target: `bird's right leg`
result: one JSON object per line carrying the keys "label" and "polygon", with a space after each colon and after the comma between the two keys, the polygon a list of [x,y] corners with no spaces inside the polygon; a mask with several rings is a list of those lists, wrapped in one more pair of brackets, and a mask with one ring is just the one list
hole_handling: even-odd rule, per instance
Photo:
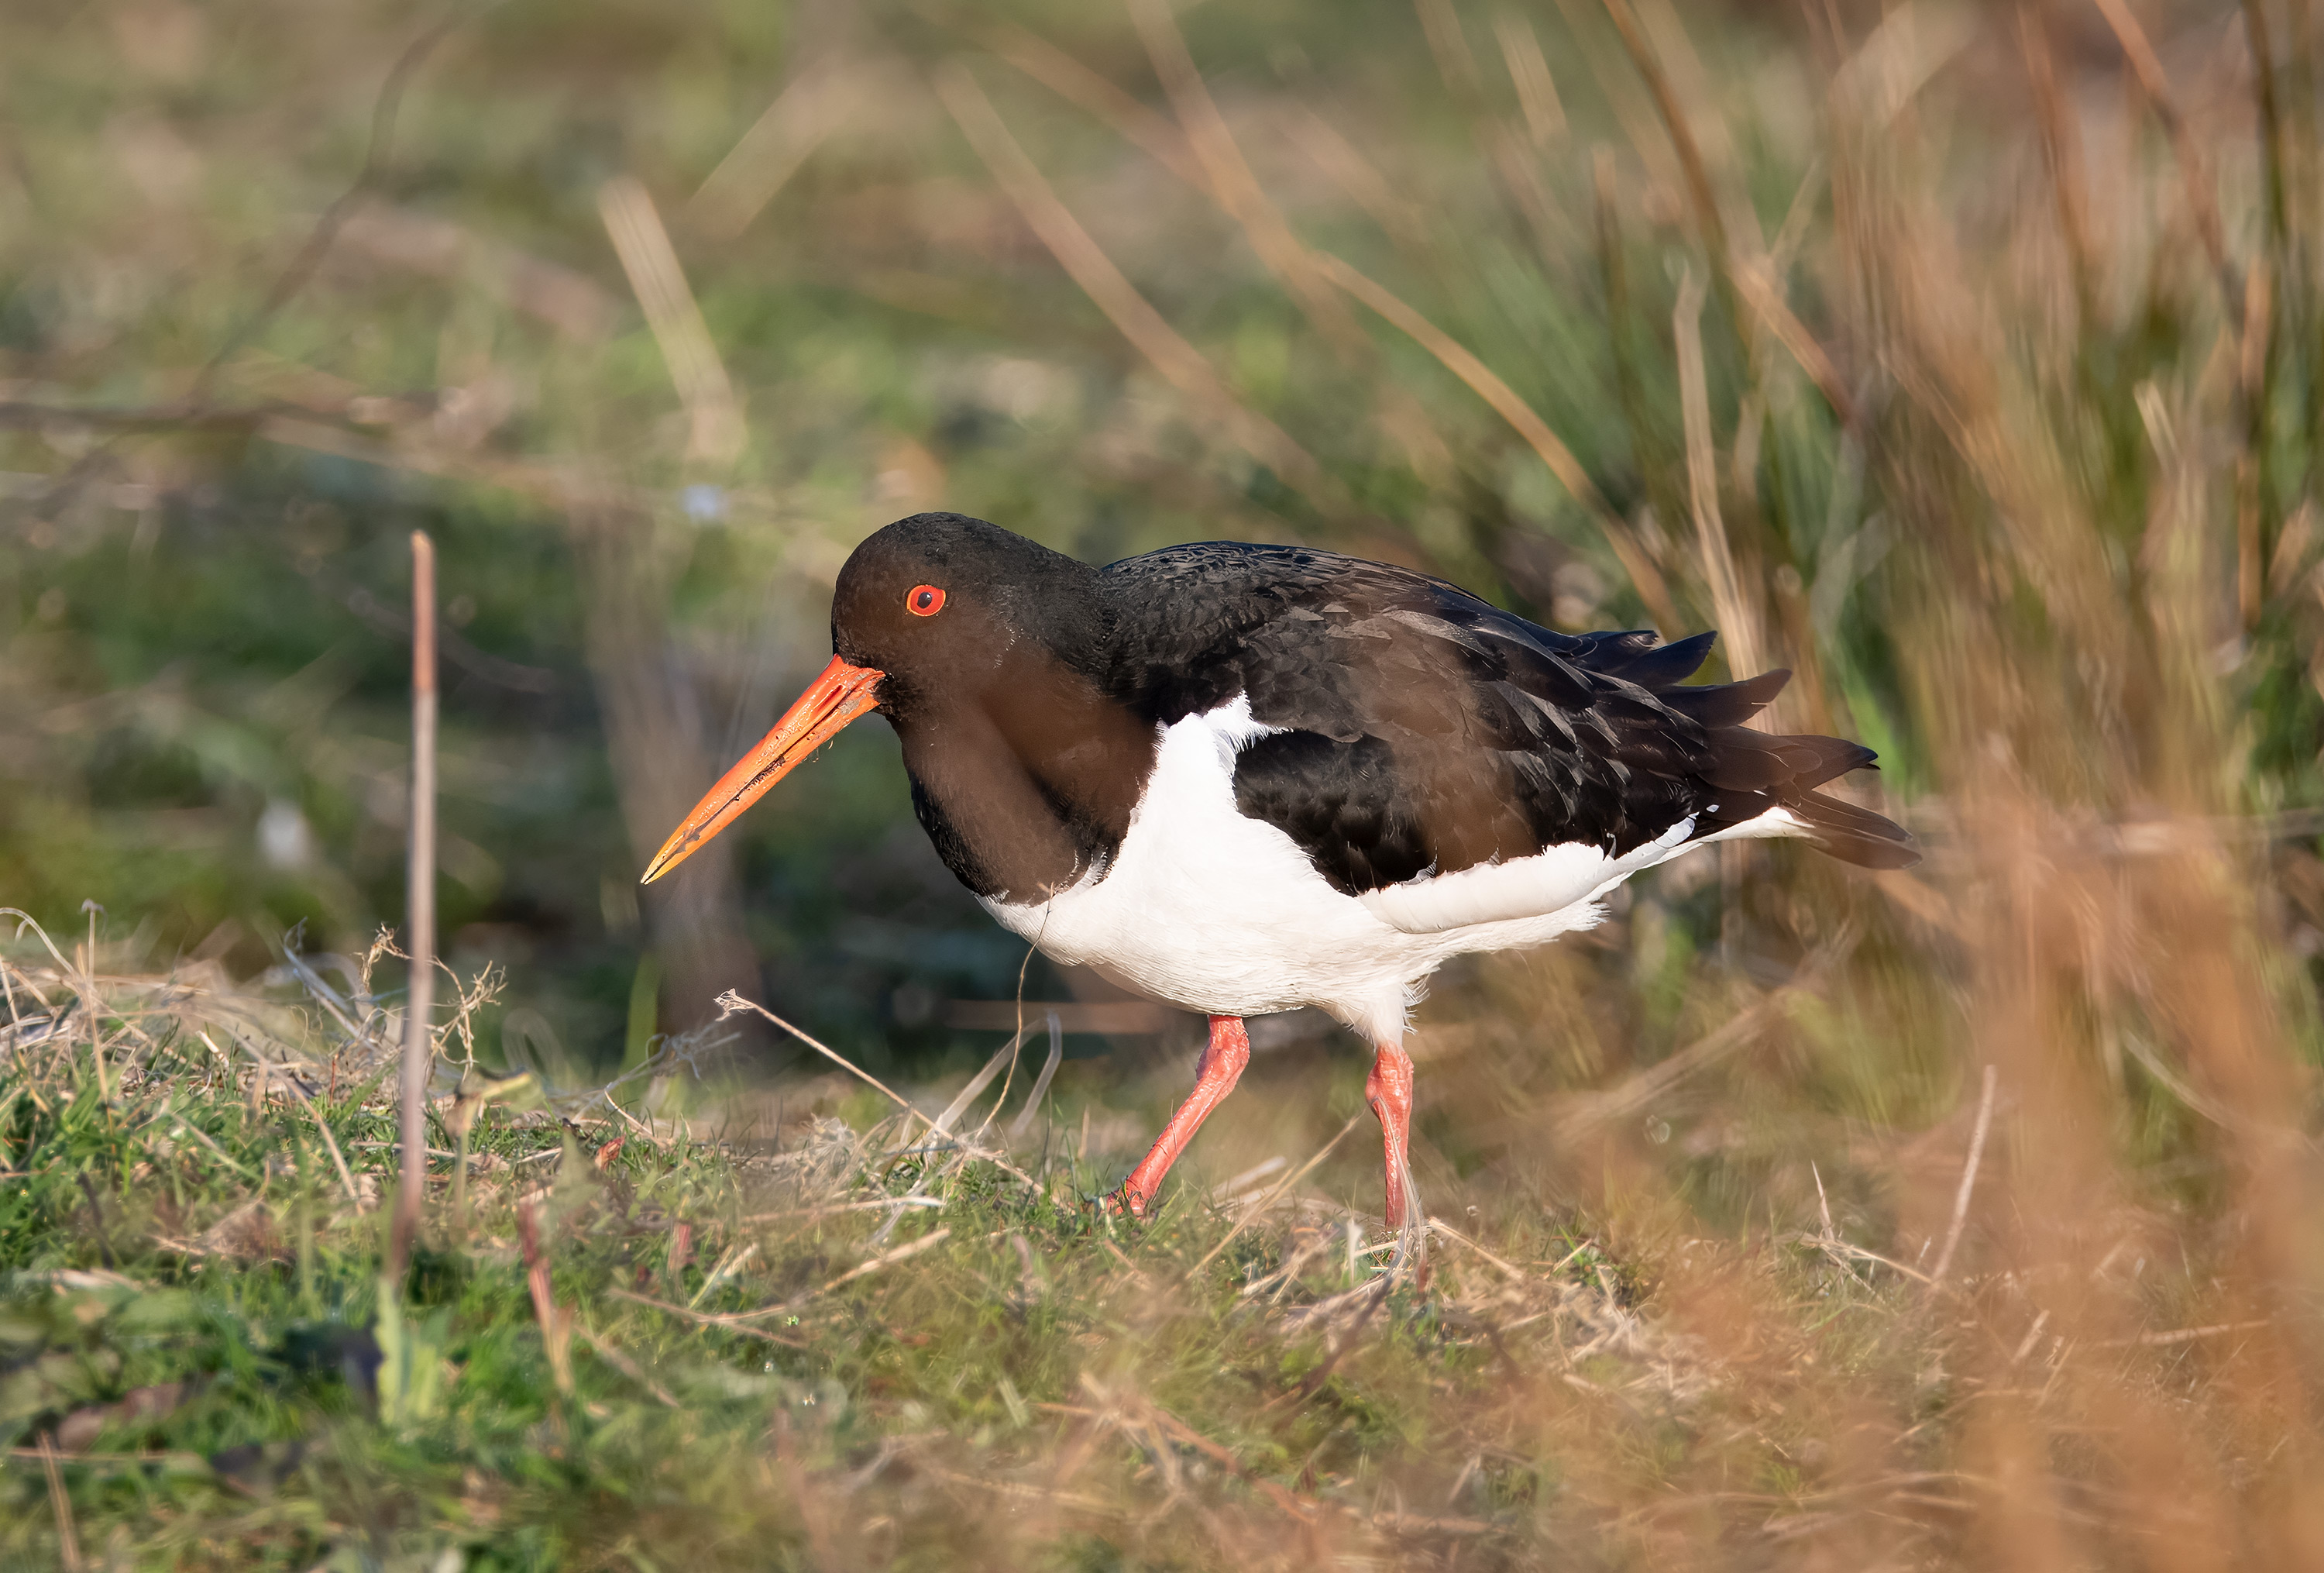
{"label": "bird's right leg", "polygon": [[1391,1230],[1423,1222],[1409,1165],[1409,1124],[1414,1104],[1414,1069],[1412,1061],[1397,1043],[1383,1041],[1378,1045],[1375,1064],[1366,1082],[1366,1096],[1382,1128],[1386,1189],[1385,1217]]}
{"label": "bird's right leg", "polygon": [[1250,1050],[1247,1032],[1240,1016],[1214,1015],[1209,1018],[1210,1037],[1199,1067],[1195,1087],[1172,1117],[1147,1155],[1131,1172],[1114,1199],[1129,1211],[1142,1217],[1159,1189],[1162,1179],[1187,1145],[1205,1118],[1233,1088],[1249,1060]]}

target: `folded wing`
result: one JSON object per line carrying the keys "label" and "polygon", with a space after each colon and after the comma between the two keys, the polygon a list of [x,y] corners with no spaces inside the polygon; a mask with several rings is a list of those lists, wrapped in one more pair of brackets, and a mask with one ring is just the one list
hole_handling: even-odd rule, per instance
{"label": "folded wing", "polygon": [[1876,757],[1863,745],[1826,736],[1771,735],[1746,726],[1781,689],[1791,674],[1778,670],[1728,684],[1683,686],[1711,651],[1711,632],[1665,644],[1646,631],[1563,635],[1494,607],[1443,579],[1312,550],[1219,545],[1184,548],[1136,560],[1141,571],[1202,576],[1218,590],[1180,635],[1188,649],[1171,664],[1172,682],[1193,685],[1163,709],[1198,710],[1245,692],[1265,732],[1241,748],[1233,777],[1240,811],[1283,829],[1336,889],[1362,896],[1396,926],[1426,930],[1550,911],[1697,840],[1731,835],[1804,835],[1841,860],[1881,869],[1918,861],[1900,826],[1816,790]]}

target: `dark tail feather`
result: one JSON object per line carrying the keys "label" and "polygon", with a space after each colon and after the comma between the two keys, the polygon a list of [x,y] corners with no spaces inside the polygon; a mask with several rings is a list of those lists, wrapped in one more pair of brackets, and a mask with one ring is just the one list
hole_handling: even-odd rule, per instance
{"label": "dark tail feather", "polygon": [[1655,696],[1665,705],[1705,726],[1714,728],[1738,726],[1754,717],[1782,690],[1791,674],[1787,669],[1776,669],[1738,682],[1661,689]]}
{"label": "dark tail feather", "polygon": [[[1715,630],[1664,644],[1659,644],[1592,663],[1596,670],[1636,684],[1669,699],[1663,691],[1692,676],[1708,657],[1716,638]],[[1687,692],[1707,692],[1712,689],[1693,689]]]}
{"label": "dark tail feather", "polygon": [[1656,697],[1705,726],[1710,762],[1698,777],[1718,793],[1719,801],[1698,815],[1695,835],[1698,839],[1748,822],[1774,808],[1784,808],[1804,823],[1821,849],[1843,861],[1871,869],[1904,869],[1921,861],[1905,829],[1880,815],[1814,790],[1857,768],[1875,768],[1875,751],[1848,740],[1812,736],[1773,736],[1740,726],[1775,697],[1791,674],[1777,670],[1733,684],[1665,690]]}
{"label": "dark tail feather", "polygon": [[[1709,632],[1663,645],[1646,630],[1588,634],[1582,648],[1562,659],[1554,675],[1569,688],[1582,680],[1572,665],[1597,676],[1616,678],[1647,690],[1655,703],[1699,725],[1705,736],[1683,768],[1714,799],[1697,811],[1692,838],[1700,839],[1748,823],[1774,809],[1786,809],[1805,825],[1819,848],[1845,862],[1873,869],[1904,869],[1922,860],[1906,830],[1881,815],[1823,794],[1815,790],[1858,768],[1876,768],[1874,751],[1852,741],[1816,736],[1776,736],[1745,726],[1783,690],[1792,673],[1780,668],[1729,683],[1679,687],[1704,662],[1716,636]],[[1590,697],[1600,713],[1622,720],[1628,712],[1605,693]],[[1557,689],[1545,677],[1522,686],[1548,697]]]}
{"label": "dark tail feather", "polygon": [[1855,743],[1840,739],[1805,736],[1784,738],[1785,759],[1795,762],[1798,770],[1791,783],[1794,788],[1805,791],[1819,787],[1853,770],[1872,766],[1877,756],[1873,750]]}
{"label": "dark tail feather", "polygon": [[1889,870],[1911,867],[1921,861],[1921,854],[1912,846],[1909,832],[1883,816],[1814,791],[1807,791],[1784,805],[1813,828],[1815,841],[1821,849],[1842,861],[1870,869]]}
{"label": "dark tail feather", "polygon": [[1774,736],[1738,726],[1711,728],[1708,738],[1711,763],[1700,773],[1712,787],[1745,792],[1785,788],[1797,791],[1808,791],[1853,769],[1870,764],[1876,756],[1871,750],[1844,740],[1812,736]]}

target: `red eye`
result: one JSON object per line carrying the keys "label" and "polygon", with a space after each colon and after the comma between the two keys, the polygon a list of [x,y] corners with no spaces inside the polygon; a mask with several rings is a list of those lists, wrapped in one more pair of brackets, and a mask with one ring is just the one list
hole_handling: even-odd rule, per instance
{"label": "red eye", "polygon": [[907,608],[917,616],[930,616],[939,611],[945,604],[945,593],[941,588],[923,584],[914,588],[907,597]]}

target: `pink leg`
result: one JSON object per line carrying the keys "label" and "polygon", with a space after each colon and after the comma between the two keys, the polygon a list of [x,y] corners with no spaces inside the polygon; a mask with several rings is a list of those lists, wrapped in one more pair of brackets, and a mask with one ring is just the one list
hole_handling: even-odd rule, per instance
{"label": "pink leg", "polygon": [[1199,1067],[1195,1087],[1172,1117],[1146,1157],[1135,1167],[1118,1196],[1130,1211],[1142,1217],[1157,1194],[1164,1176],[1186,1147],[1206,1117],[1234,1087],[1249,1059],[1250,1051],[1248,1035],[1240,1017],[1215,1015],[1210,1017],[1210,1038]]}
{"label": "pink leg", "polygon": [[1408,1169],[1408,1128],[1414,1100],[1414,1067],[1410,1059],[1396,1043],[1383,1042],[1379,1046],[1374,1065],[1366,1083],[1367,1099],[1382,1126],[1386,1180],[1386,1221],[1391,1229],[1404,1226]]}

